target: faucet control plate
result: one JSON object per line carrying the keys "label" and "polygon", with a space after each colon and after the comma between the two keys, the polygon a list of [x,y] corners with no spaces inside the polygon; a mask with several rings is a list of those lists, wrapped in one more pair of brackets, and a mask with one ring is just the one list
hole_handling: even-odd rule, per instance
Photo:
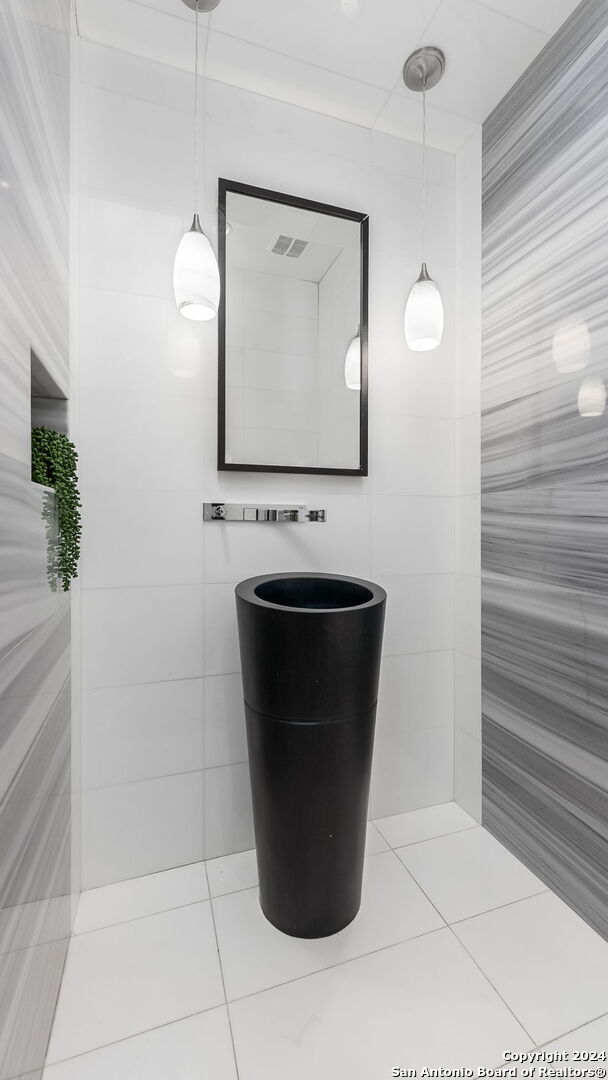
{"label": "faucet control plate", "polygon": [[216,503],[203,503],[203,521],[247,522],[252,523],[288,523],[327,522],[327,510],[308,510],[305,504],[239,504],[218,502]]}

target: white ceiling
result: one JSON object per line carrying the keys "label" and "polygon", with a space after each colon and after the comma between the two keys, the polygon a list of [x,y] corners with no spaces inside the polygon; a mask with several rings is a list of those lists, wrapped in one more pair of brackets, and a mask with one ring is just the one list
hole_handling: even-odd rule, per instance
{"label": "white ceiling", "polygon": [[[409,53],[422,44],[435,44],[444,49],[447,59],[446,73],[440,85],[429,94],[428,117],[429,144],[454,153],[508,90],[576,6],[579,0],[329,0],[223,0],[211,16],[201,16],[201,51],[209,34],[205,72],[210,78],[387,133],[420,141],[420,101],[402,85],[401,66]],[[193,13],[179,0],[76,0],[81,36],[186,70],[192,70]]]}

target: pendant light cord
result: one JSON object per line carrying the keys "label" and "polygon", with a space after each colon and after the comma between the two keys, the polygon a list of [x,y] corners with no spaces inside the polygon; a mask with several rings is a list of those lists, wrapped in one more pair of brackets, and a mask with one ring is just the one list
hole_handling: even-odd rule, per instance
{"label": "pendant light cord", "polygon": [[[207,61],[211,32],[211,25],[212,15],[209,13],[203,58],[203,68],[202,73],[203,89],[206,93],[206,81]],[[203,107],[202,120],[202,138],[203,160],[203,170],[207,160],[207,115]]]}
{"label": "pendant light cord", "polygon": [[199,44],[198,34],[199,30],[199,0],[196,0],[195,11],[195,54],[194,77],[194,213],[198,214],[198,66]]}
{"label": "pendant light cord", "polygon": [[422,183],[423,189],[422,196],[422,261],[425,262],[426,252],[426,77],[423,75],[422,86],[423,112],[423,138]]}

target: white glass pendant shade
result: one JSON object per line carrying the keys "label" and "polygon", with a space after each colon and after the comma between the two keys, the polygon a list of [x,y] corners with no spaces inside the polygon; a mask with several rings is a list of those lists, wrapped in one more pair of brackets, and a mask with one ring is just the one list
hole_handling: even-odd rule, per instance
{"label": "white glass pendant shade", "polygon": [[578,395],[578,409],[581,417],[596,417],[600,416],[604,413],[606,406],[606,391],[604,383],[600,376],[594,375],[584,379],[580,387]]}
{"label": "white glass pendant shade", "polygon": [[359,333],[352,340],[348,348],[345,361],[344,374],[346,387],[350,390],[361,391],[361,341]]}
{"label": "white glass pendant shade", "polygon": [[583,369],[587,364],[591,348],[591,342],[589,330],[586,322],[581,315],[576,314],[559,322],[555,328],[552,343],[553,360],[557,371],[561,373],[569,373]]}
{"label": "white glass pendant shade", "polygon": [[185,233],[180,242],[175,256],[173,280],[176,305],[181,315],[193,321],[206,321],[216,317],[220,298],[220,279],[217,259],[209,241],[202,231],[198,216],[195,215],[191,229]]}
{"label": "white glass pendant shade", "polygon": [[410,291],[406,304],[404,322],[405,335],[408,347],[414,351],[429,351],[438,347],[441,342],[444,326],[444,311],[441,295],[435,282],[429,277],[426,264],[423,263],[420,275]]}

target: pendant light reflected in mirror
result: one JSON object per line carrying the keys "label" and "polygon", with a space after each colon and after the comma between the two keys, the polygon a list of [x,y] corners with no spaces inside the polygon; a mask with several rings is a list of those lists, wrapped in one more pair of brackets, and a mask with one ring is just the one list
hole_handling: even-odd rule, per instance
{"label": "pendant light reflected in mirror", "polygon": [[351,341],[348,348],[345,361],[344,374],[346,387],[350,390],[361,391],[361,344],[360,331],[359,329]]}
{"label": "pendant light reflected in mirror", "polygon": [[426,92],[439,82],[445,70],[445,56],[439,48],[429,46],[416,50],[404,64],[403,77],[406,88],[422,94],[423,111],[422,192],[422,264],[420,274],[410,291],[407,299],[404,318],[404,328],[407,345],[412,351],[429,351],[440,346],[444,327],[444,312],[442,299],[437,284],[429,275],[425,259],[426,233]]}
{"label": "pendant light reflected in mirror", "polygon": [[208,11],[217,6],[218,0],[182,0],[187,6],[195,10],[194,116],[194,214],[191,228],[182,238],[178,246],[175,258],[173,279],[175,299],[179,313],[185,318],[194,321],[206,321],[216,317],[220,298],[220,280],[218,264],[214,251],[200,224],[198,209],[198,68],[199,46],[198,42],[199,10]]}

